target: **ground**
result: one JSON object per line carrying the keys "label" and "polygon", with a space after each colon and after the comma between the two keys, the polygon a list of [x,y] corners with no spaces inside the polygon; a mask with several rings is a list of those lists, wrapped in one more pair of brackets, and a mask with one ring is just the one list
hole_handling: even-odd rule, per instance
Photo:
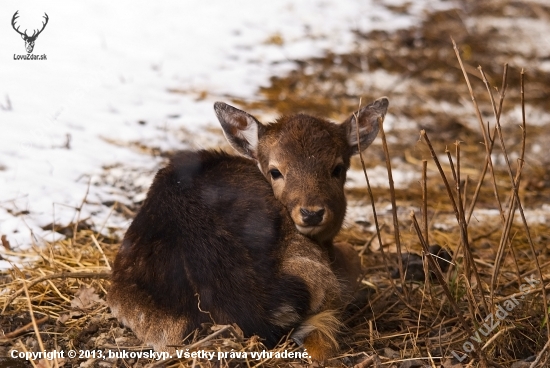
{"label": "ground", "polygon": [[[329,366],[458,367],[469,362],[471,366],[542,367],[549,363],[547,304],[540,287],[548,288],[549,255],[550,178],[546,145],[549,129],[550,43],[542,36],[549,33],[550,8],[543,1],[458,1],[448,8],[426,12],[421,23],[401,30],[356,31],[351,51],[331,52],[316,57],[292,59],[293,69],[275,76],[251,98],[228,94],[233,103],[261,117],[300,111],[342,120],[359,106],[385,94],[390,100],[390,111],[384,125],[386,146],[380,136],[362,157],[371,186],[369,191],[359,157],[352,164],[347,189],[349,207],[346,223],[337,239],[354,245],[361,258],[364,276],[356,304],[347,309],[340,355],[325,363]],[[6,291],[0,295],[0,325],[6,337],[0,341],[0,367],[31,366],[27,361],[4,358],[12,348],[21,351],[83,350],[107,352],[148,350],[112,317],[104,301],[109,286],[108,273],[124,228],[102,233],[88,218],[65,225],[49,224],[62,239],[24,250],[10,251],[9,238],[3,241],[3,256],[19,257],[20,265],[0,274]],[[205,326],[183,350],[195,351],[260,352],[263,348],[258,338],[243,339],[237,326]],[[399,279],[399,252],[422,254],[424,244],[438,244],[453,254],[453,265],[441,275],[433,265],[425,264],[434,274],[425,281]],[[59,366],[101,367],[122,366],[134,367],[214,365],[206,359],[173,359],[157,363],[150,359],[118,358],[99,359],[91,355],[58,360]],[[309,364],[308,360],[269,357],[258,359],[225,358],[216,364],[223,366],[299,366]],[[153,173],[171,151],[170,147],[125,141],[119,144],[157,157],[148,169]],[[136,186],[135,176],[119,174],[125,167],[106,167],[102,179],[117,189]],[[139,199],[110,203],[114,212],[130,221],[141,203]],[[224,146],[220,130],[210,129],[201,133],[217,144]],[[422,260],[405,259],[404,263],[423,277]],[[387,5],[393,12],[407,14],[414,4]],[[301,350],[288,340],[272,352]],[[492,168],[485,168],[487,148],[493,143]],[[284,46],[285,39],[274,33],[268,42]],[[514,193],[511,176],[515,180],[519,202],[511,206]],[[394,188],[388,183],[387,163],[391,164]],[[423,160],[427,161],[425,192],[423,183]],[[188,90],[175,88],[169,93],[188,94]],[[478,65],[485,73],[489,88],[485,84]],[[37,326],[31,326],[31,307]],[[502,131],[495,130],[498,115]],[[473,89],[470,94],[464,71]],[[32,363],[45,368],[46,361]],[[451,38],[463,64],[459,63]]]}

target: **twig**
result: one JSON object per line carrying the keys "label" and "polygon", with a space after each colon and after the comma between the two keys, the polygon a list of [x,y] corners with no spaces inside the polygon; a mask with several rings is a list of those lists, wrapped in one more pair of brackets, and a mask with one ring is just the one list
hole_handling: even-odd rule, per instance
{"label": "twig", "polygon": [[[360,258],[368,248],[374,239],[375,238],[377,237],[377,233],[375,234],[373,234],[369,240],[365,243],[358,254]],[[380,226],[380,231],[385,227],[385,223]],[[382,247],[382,244],[379,245]]]}
{"label": "twig", "polygon": [[423,206],[422,215],[424,230],[424,237],[428,245],[429,243],[428,219],[427,200],[427,160],[423,160],[422,163],[422,200]]}
{"label": "twig", "polygon": [[237,333],[232,325],[225,325],[218,330],[209,335],[201,340],[186,347],[186,349],[192,350],[193,349],[198,347],[204,343],[210,340],[226,331],[229,331],[238,341],[242,341],[239,334]]}
{"label": "twig", "polygon": [[[22,351],[26,354],[28,353],[27,349],[23,343],[22,344],[21,340],[18,340],[18,342],[20,346]],[[33,368],[37,368],[36,363],[35,364],[34,360],[30,359],[29,361],[31,364]]]}
{"label": "twig", "polygon": [[[520,273],[515,254],[510,237],[510,230],[513,223],[513,217],[515,209],[515,199],[511,194],[509,201],[507,215],[501,214],[503,230],[495,258],[492,276],[490,294],[491,300],[493,300],[494,290],[497,278],[499,274],[500,268],[506,249],[506,245],[508,245],[512,252],[514,258],[516,269],[516,273],[518,277],[518,282],[520,282]],[[497,110],[490,86],[480,66],[479,70],[488,92],[495,117],[496,122],[491,143],[494,144],[494,139],[497,133],[498,126],[500,125],[500,118],[504,97],[503,93],[500,97],[499,109]],[[507,75],[508,65],[505,63],[503,74],[503,89],[505,88]],[[519,176],[520,171],[518,171]]]}
{"label": "twig", "polygon": [[490,145],[488,134],[485,130],[483,119],[476,100],[469,80],[468,75],[465,69],[456,44],[453,38],[451,36],[451,42],[452,40],[454,50],[458,60],[466,82],[474,107],[478,120],[480,124],[480,129],[482,133],[484,141],[484,145],[486,150],[486,159],[491,172],[492,181],[494,194],[495,194],[496,201],[499,207],[499,211],[502,217],[503,215],[502,205],[498,194],[496,180],[491,156]]}
{"label": "twig", "polygon": [[[202,339],[190,345],[184,346],[183,347],[179,346],[172,345],[168,345],[168,347],[176,347],[182,349],[187,349],[190,351],[201,346],[203,344],[211,340],[226,331],[229,331],[232,335],[238,339],[241,337],[239,335],[231,325],[225,325],[218,330],[209,335]],[[166,361],[160,361],[145,366],[148,368],[153,368],[158,367],[165,366]]]}
{"label": "twig", "polygon": [[538,363],[540,362],[544,353],[550,346],[550,339],[549,339],[543,348],[539,353],[536,358],[531,364],[529,367],[530,368],[536,368]]}
{"label": "twig", "polygon": [[379,365],[377,362],[377,360],[379,360],[377,355],[373,355],[368,357],[362,361],[353,366],[353,368],[366,368],[371,366],[378,367]]}
{"label": "twig", "polygon": [[79,207],[77,209],[76,207],[77,215],[76,220],[74,225],[73,234],[73,243],[77,242],[76,241],[76,236],[80,219],[81,212],[83,207],[86,202],[87,196],[88,196],[91,183],[91,177],[90,175],[86,191],[84,196]]}
{"label": "twig", "polygon": [[505,328],[501,329],[487,341],[481,349],[484,350],[492,344],[498,337],[506,332],[511,331],[517,329],[517,326],[506,326]]}
{"label": "twig", "polygon": [[381,118],[379,121],[380,128],[379,129],[381,136],[383,149],[385,154],[386,164],[388,175],[391,205],[392,205],[392,213],[394,229],[394,234],[396,246],[400,279],[403,287],[403,291],[408,299],[403,265],[402,256],[400,236],[399,223],[397,213],[396,198],[393,178],[390,157],[386,137],[383,126],[383,121]]}
{"label": "twig", "polygon": [[[524,156],[520,156],[519,166],[515,177],[514,177],[504,141],[500,121],[494,109],[495,116],[497,116],[496,125],[499,139],[508,170],[510,182],[517,207],[519,211],[526,236],[538,271],[540,280],[543,280],[543,275],[537,255],[536,251],[525,216],[518,192],[518,185],[521,175],[521,171],[523,167]],[[522,137],[525,141],[526,133],[526,126],[524,106],[524,94],[522,94],[522,127],[523,133]],[[543,291],[542,295],[546,320],[549,321],[548,304],[546,295]],[[488,87],[489,84],[481,68],[479,68],[484,82]],[[514,201],[512,200],[510,205],[511,211],[510,217],[513,217],[514,209]],[[550,324],[547,323],[547,334],[550,339]],[[524,155],[525,143],[523,143],[521,155]],[[522,91],[523,89],[523,73],[522,75]],[[490,95],[494,107],[494,102],[491,94]]]}
{"label": "twig", "polygon": [[[39,345],[41,350],[41,351],[45,351],[44,345],[39,331],[37,322],[34,316],[31,300],[29,294],[25,280],[23,280],[23,287],[26,297],[33,328]],[[51,368],[51,366],[48,359],[44,359],[44,363],[45,361],[47,368]]]}
{"label": "twig", "polygon": [[109,262],[104,252],[96,238],[92,233],[91,236],[93,242],[101,254],[108,269],[111,270],[111,267]]}
{"label": "twig", "polygon": [[[515,283],[517,283],[518,286],[522,284],[521,279],[522,278],[531,274],[538,271],[537,270],[535,267],[535,269],[531,269],[524,272],[520,274],[520,278],[519,282],[518,280],[511,281],[501,286],[504,288],[505,288],[509,287]],[[550,265],[550,261],[546,262],[540,266],[542,270]]]}
{"label": "twig", "polygon": [[[480,177],[473,196],[471,200],[469,209],[468,210],[467,221],[469,225],[476,203],[479,196],[480,190],[485,178],[489,164],[489,160],[486,158],[483,169],[481,173]],[[489,151],[491,154],[494,146],[494,139],[490,139],[490,144]],[[496,126],[493,129],[493,138],[496,134]]]}
{"label": "twig", "polygon": [[[481,278],[472,254],[470,244],[468,232],[468,222],[466,221],[462,197],[462,188],[460,170],[460,141],[455,141],[456,149],[456,158],[457,162],[456,169],[456,186],[458,210],[459,217],[458,221],[461,229],[461,237],[468,254],[468,261],[466,267],[473,269],[474,276],[478,285],[478,289],[481,295],[481,301],[486,313],[489,313],[489,309],[485,299],[484,292],[481,282]],[[468,280],[468,285],[470,284],[470,280]]]}
{"label": "twig", "polygon": [[[499,303],[507,300],[521,298],[519,299],[524,299],[521,297],[528,295],[536,293],[541,292],[541,290],[536,288],[531,288],[528,290],[518,292],[505,296],[497,298],[495,298],[496,303]],[[543,284],[543,289],[546,290],[550,290],[550,283],[544,285],[544,281],[541,281],[541,284]]]}
{"label": "twig", "polygon": [[[376,211],[374,197],[366,169],[366,166],[363,158],[360,144],[358,123],[356,124],[357,144],[359,155],[360,160],[367,185],[367,189],[371,203],[376,231],[380,246],[380,250],[386,267],[386,271],[388,275],[388,278],[396,296],[411,310],[419,313],[419,311],[410,304],[403,296],[398,289],[396,284],[391,276],[391,272],[386,253],[385,253],[381,236],[381,228],[382,228],[379,224]],[[402,262],[401,257],[399,257],[400,262]],[[355,116],[356,122],[357,120],[357,116]],[[379,121],[379,122],[381,126],[381,122]]]}
{"label": "twig", "polygon": [[[487,314],[489,309],[483,296],[483,290],[481,280],[473,259],[470,248],[468,239],[467,226],[464,215],[463,210],[461,211],[457,205],[457,202],[454,197],[452,190],[431,143],[425,130],[421,130],[421,136],[427,144],[433,159],[439,171],[445,186],[455,214],[457,221],[459,224],[461,239],[461,244],[464,244],[466,265],[465,270],[469,285],[470,281],[470,265],[473,270],[480,292],[482,296],[481,300]],[[455,180],[457,179],[456,172],[454,168],[452,159],[449,154],[449,158]]]}
{"label": "twig", "polygon": [[[34,327],[33,322],[31,322],[11,332],[7,333],[0,337],[0,341],[4,339],[7,340],[15,338],[24,333],[28,330]],[[40,325],[48,321],[49,317],[48,315],[47,315],[36,321],[36,325]]]}

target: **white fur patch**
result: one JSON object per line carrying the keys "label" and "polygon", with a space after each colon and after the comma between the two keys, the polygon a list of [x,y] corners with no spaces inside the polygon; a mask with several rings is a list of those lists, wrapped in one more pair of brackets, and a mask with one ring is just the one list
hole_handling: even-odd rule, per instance
{"label": "white fur patch", "polygon": [[256,150],[258,143],[258,127],[255,121],[250,121],[253,119],[247,118],[247,128],[243,130],[239,130],[239,134],[238,132],[239,137],[247,141],[254,151]]}
{"label": "white fur patch", "polygon": [[302,226],[295,224],[297,225],[295,225],[298,231],[304,235],[308,236],[313,235],[315,235],[323,230],[323,226]]}
{"label": "white fur patch", "polygon": [[336,316],[337,312],[330,310],[326,310],[311,316],[305,321],[292,333],[291,338],[300,345],[302,345],[306,337],[312,332],[316,330],[324,337],[327,342],[330,342],[335,348],[338,344],[336,337],[342,325]]}

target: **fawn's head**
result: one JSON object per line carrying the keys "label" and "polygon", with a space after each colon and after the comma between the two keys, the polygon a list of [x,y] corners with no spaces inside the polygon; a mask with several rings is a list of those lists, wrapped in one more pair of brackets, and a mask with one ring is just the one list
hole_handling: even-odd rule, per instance
{"label": "fawn's head", "polygon": [[281,117],[272,124],[263,125],[252,115],[221,102],[215,103],[214,108],[228,141],[240,153],[256,161],[262,173],[271,184],[275,196],[288,210],[298,230],[305,235],[319,242],[330,241],[340,229],[345,215],[346,205],[344,186],[351,156],[358,153],[358,137],[361,150],[369,146],[375,138],[386,113],[389,99],[383,97],[357,111],[341,124],[336,124],[320,118],[302,114]]}

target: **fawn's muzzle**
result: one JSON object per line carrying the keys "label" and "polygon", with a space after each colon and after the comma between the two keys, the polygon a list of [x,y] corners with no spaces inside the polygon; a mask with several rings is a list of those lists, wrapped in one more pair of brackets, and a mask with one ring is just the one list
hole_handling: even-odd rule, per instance
{"label": "fawn's muzzle", "polygon": [[311,211],[307,209],[303,208],[300,209],[300,214],[302,215],[302,219],[303,223],[307,226],[314,226],[318,225],[322,222],[325,211],[325,209],[320,209],[315,211]]}

